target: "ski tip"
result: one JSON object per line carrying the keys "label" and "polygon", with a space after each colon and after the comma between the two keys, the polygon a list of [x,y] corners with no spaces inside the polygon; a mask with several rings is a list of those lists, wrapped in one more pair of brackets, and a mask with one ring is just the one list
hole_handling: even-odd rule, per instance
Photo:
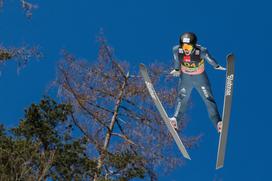
{"label": "ski tip", "polygon": [[227,56],[227,60],[229,60],[233,61],[235,58],[234,53],[229,53]]}
{"label": "ski tip", "polygon": [[191,160],[191,158],[187,151],[185,150],[181,152],[183,153],[182,154],[186,159]]}
{"label": "ski tip", "polygon": [[142,63],[140,63],[139,66],[140,68],[144,68],[146,66]]}
{"label": "ski tip", "polygon": [[222,166],[224,165],[216,165],[216,170],[218,170],[224,167]]}

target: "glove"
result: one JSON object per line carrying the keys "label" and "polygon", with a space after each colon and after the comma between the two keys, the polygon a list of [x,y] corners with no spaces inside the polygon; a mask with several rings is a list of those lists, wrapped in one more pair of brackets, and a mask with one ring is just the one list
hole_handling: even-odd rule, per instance
{"label": "glove", "polygon": [[220,70],[225,70],[227,69],[219,65],[218,65],[213,69]]}
{"label": "glove", "polygon": [[174,70],[176,69],[173,70],[169,73],[175,77],[181,76],[180,75],[180,71],[178,70]]}

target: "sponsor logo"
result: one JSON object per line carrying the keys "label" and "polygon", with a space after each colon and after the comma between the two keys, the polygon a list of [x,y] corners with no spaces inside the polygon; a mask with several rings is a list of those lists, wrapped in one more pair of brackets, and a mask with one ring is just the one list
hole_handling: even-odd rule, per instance
{"label": "sponsor logo", "polygon": [[203,92],[205,97],[208,98],[209,96],[207,91],[205,87],[203,85],[201,88]]}
{"label": "sponsor logo", "polygon": [[226,86],[226,90],[225,93],[226,91],[226,96],[230,96],[232,92],[232,88],[234,76],[234,74],[230,74],[232,75],[227,76]]}
{"label": "sponsor logo", "polygon": [[152,84],[151,83],[146,81],[145,84],[146,82],[147,87],[149,90],[150,94],[153,99],[156,99],[155,92],[155,91]]}
{"label": "sponsor logo", "polygon": [[[185,61],[184,59],[184,62],[182,62],[182,66],[183,65],[188,68],[196,68],[204,66],[204,60],[203,59],[199,62],[190,62],[189,64],[189,61]],[[185,57],[183,58],[185,59]]]}
{"label": "sponsor logo", "polygon": [[183,89],[182,87],[181,92],[186,93],[186,89],[184,87]]}
{"label": "sponsor logo", "polygon": [[190,56],[184,56],[183,60],[185,61],[183,62],[190,62],[191,60]]}
{"label": "sponsor logo", "polygon": [[185,97],[186,95],[186,89],[184,88],[182,88],[181,91],[180,91],[182,96]]}
{"label": "sponsor logo", "polygon": [[179,53],[183,53],[183,49],[181,48],[179,48]]}

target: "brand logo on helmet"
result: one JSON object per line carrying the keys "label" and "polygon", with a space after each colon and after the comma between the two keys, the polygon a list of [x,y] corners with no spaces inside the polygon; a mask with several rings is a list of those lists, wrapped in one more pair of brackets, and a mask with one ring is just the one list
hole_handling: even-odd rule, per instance
{"label": "brand logo on helmet", "polygon": [[185,43],[190,43],[190,38],[183,38],[182,42]]}

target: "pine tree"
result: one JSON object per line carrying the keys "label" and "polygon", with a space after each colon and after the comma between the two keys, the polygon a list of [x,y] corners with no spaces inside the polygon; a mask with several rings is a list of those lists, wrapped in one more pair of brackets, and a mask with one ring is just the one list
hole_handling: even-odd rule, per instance
{"label": "pine tree", "polygon": [[87,141],[84,136],[76,138],[72,137],[72,130],[74,125],[68,120],[72,113],[71,105],[62,104],[58,104],[53,100],[49,98],[45,98],[38,104],[32,104],[25,112],[25,117],[20,122],[18,127],[13,128],[10,132],[6,132],[3,126],[0,127],[0,180],[44,180],[48,178],[55,180],[86,180],[92,178],[97,166],[95,160],[90,160],[86,153],[87,149]]}

